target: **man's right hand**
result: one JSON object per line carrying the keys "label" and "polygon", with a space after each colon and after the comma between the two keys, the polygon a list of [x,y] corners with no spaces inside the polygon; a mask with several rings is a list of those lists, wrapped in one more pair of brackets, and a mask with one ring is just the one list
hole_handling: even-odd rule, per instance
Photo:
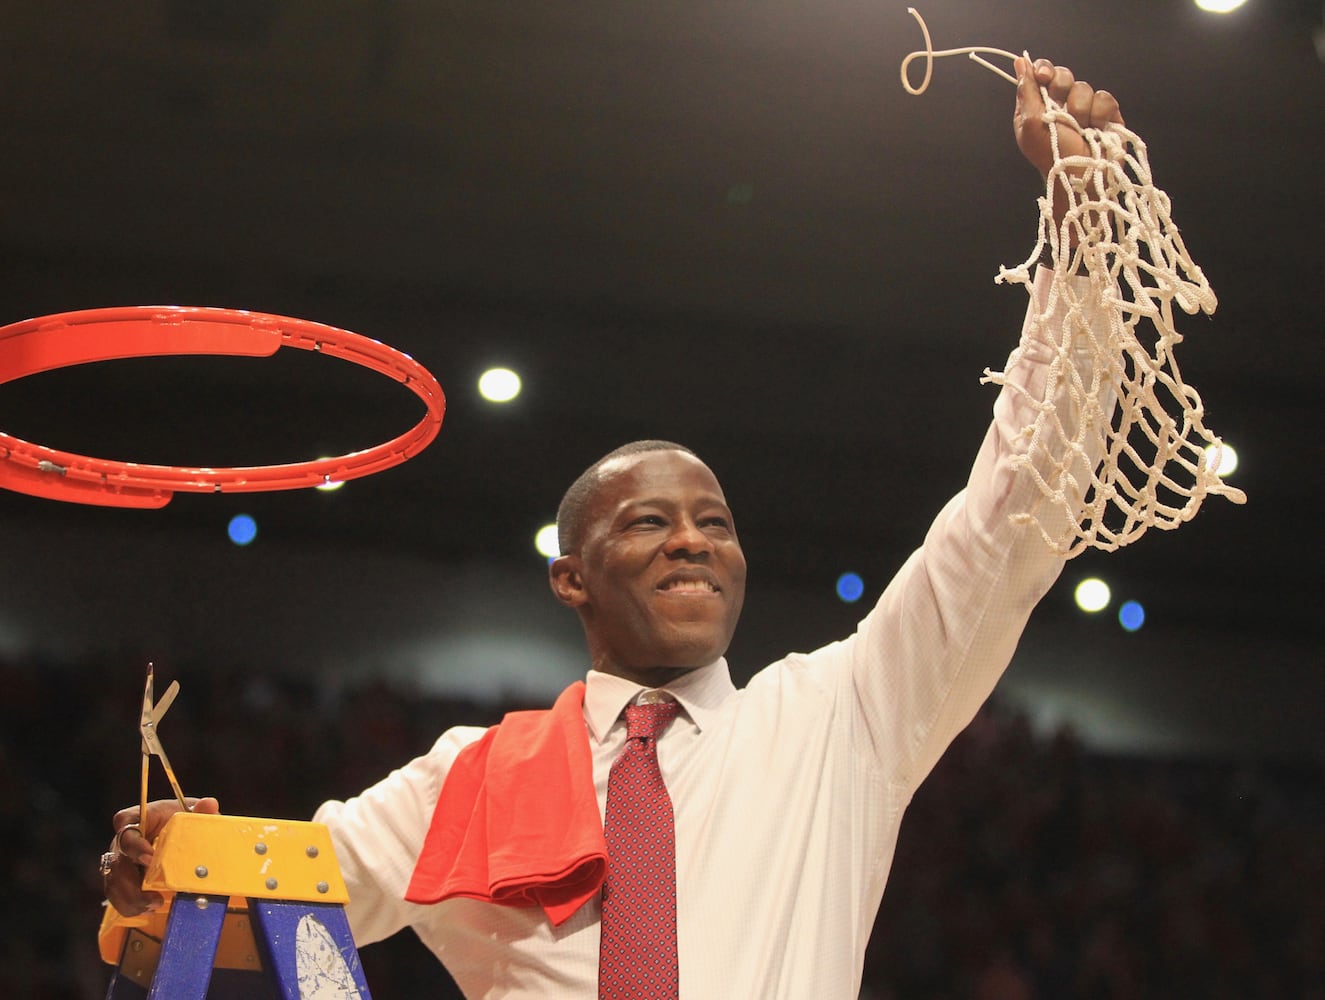
{"label": "man's right hand", "polygon": [[[177,799],[151,801],[147,807],[145,821],[140,823],[139,806],[119,810],[112,819],[115,834],[109,849],[111,859],[104,880],[106,898],[122,916],[132,916],[159,908],[163,901],[159,893],[144,891],[142,887],[143,869],[153,861],[153,843],[157,834],[171,817],[182,809]],[[214,797],[185,798],[191,812],[207,814],[219,814],[219,803]]]}

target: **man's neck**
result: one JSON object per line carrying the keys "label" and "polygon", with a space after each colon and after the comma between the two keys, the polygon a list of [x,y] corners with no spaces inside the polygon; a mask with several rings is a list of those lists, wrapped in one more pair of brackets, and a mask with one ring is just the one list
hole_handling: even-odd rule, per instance
{"label": "man's neck", "polygon": [[595,665],[594,669],[625,679],[649,689],[661,688],[674,681],[700,668],[697,667],[659,667],[637,668]]}

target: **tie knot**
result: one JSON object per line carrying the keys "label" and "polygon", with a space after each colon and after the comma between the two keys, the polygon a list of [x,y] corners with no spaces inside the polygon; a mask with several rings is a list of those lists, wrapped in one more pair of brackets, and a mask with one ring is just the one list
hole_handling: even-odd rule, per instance
{"label": "tie knot", "polygon": [[675,701],[663,700],[645,704],[631,704],[626,707],[625,712],[627,727],[627,739],[645,738],[654,740],[658,734],[679,712],[679,705]]}

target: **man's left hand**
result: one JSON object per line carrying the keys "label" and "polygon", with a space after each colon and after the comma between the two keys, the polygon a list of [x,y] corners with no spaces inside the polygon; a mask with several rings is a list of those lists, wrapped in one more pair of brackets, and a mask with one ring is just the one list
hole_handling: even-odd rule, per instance
{"label": "man's left hand", "polygon": [[[1075,79],[1073,72],[1065,66],[1056,66],[1046,59],[1038,59],[1029,64],[1019,56],[1013,65],[1019,79],[1013,122],[1015,137],[1024,156],[1046,178],[1054,161],[1044,103],[1039,87],[1046,87],[1049,97],[1061,106],[1083,128],[1102,128],[1110,122],[1124,124],[1117,100],[1107,91],[1094,89],[1090,84]],[[1080,133],[1066,125],[1058,125],[1058,146],[1061,157],[1085,154],[1088,147]]]}

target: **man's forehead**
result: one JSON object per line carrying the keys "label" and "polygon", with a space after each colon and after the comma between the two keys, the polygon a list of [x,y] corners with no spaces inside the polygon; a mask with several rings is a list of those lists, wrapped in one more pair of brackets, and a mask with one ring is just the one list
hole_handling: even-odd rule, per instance
{"label": "man's forehead", "polygon": [[726,503],[723,492],[715,475],[703,461],[690,453],[673,450],[657,450],[627,455],[618,456],[603,463],[599,470],[596,492],[598,501],[613,506],[639,499],[644,499],[676,487],[697,488]]}

